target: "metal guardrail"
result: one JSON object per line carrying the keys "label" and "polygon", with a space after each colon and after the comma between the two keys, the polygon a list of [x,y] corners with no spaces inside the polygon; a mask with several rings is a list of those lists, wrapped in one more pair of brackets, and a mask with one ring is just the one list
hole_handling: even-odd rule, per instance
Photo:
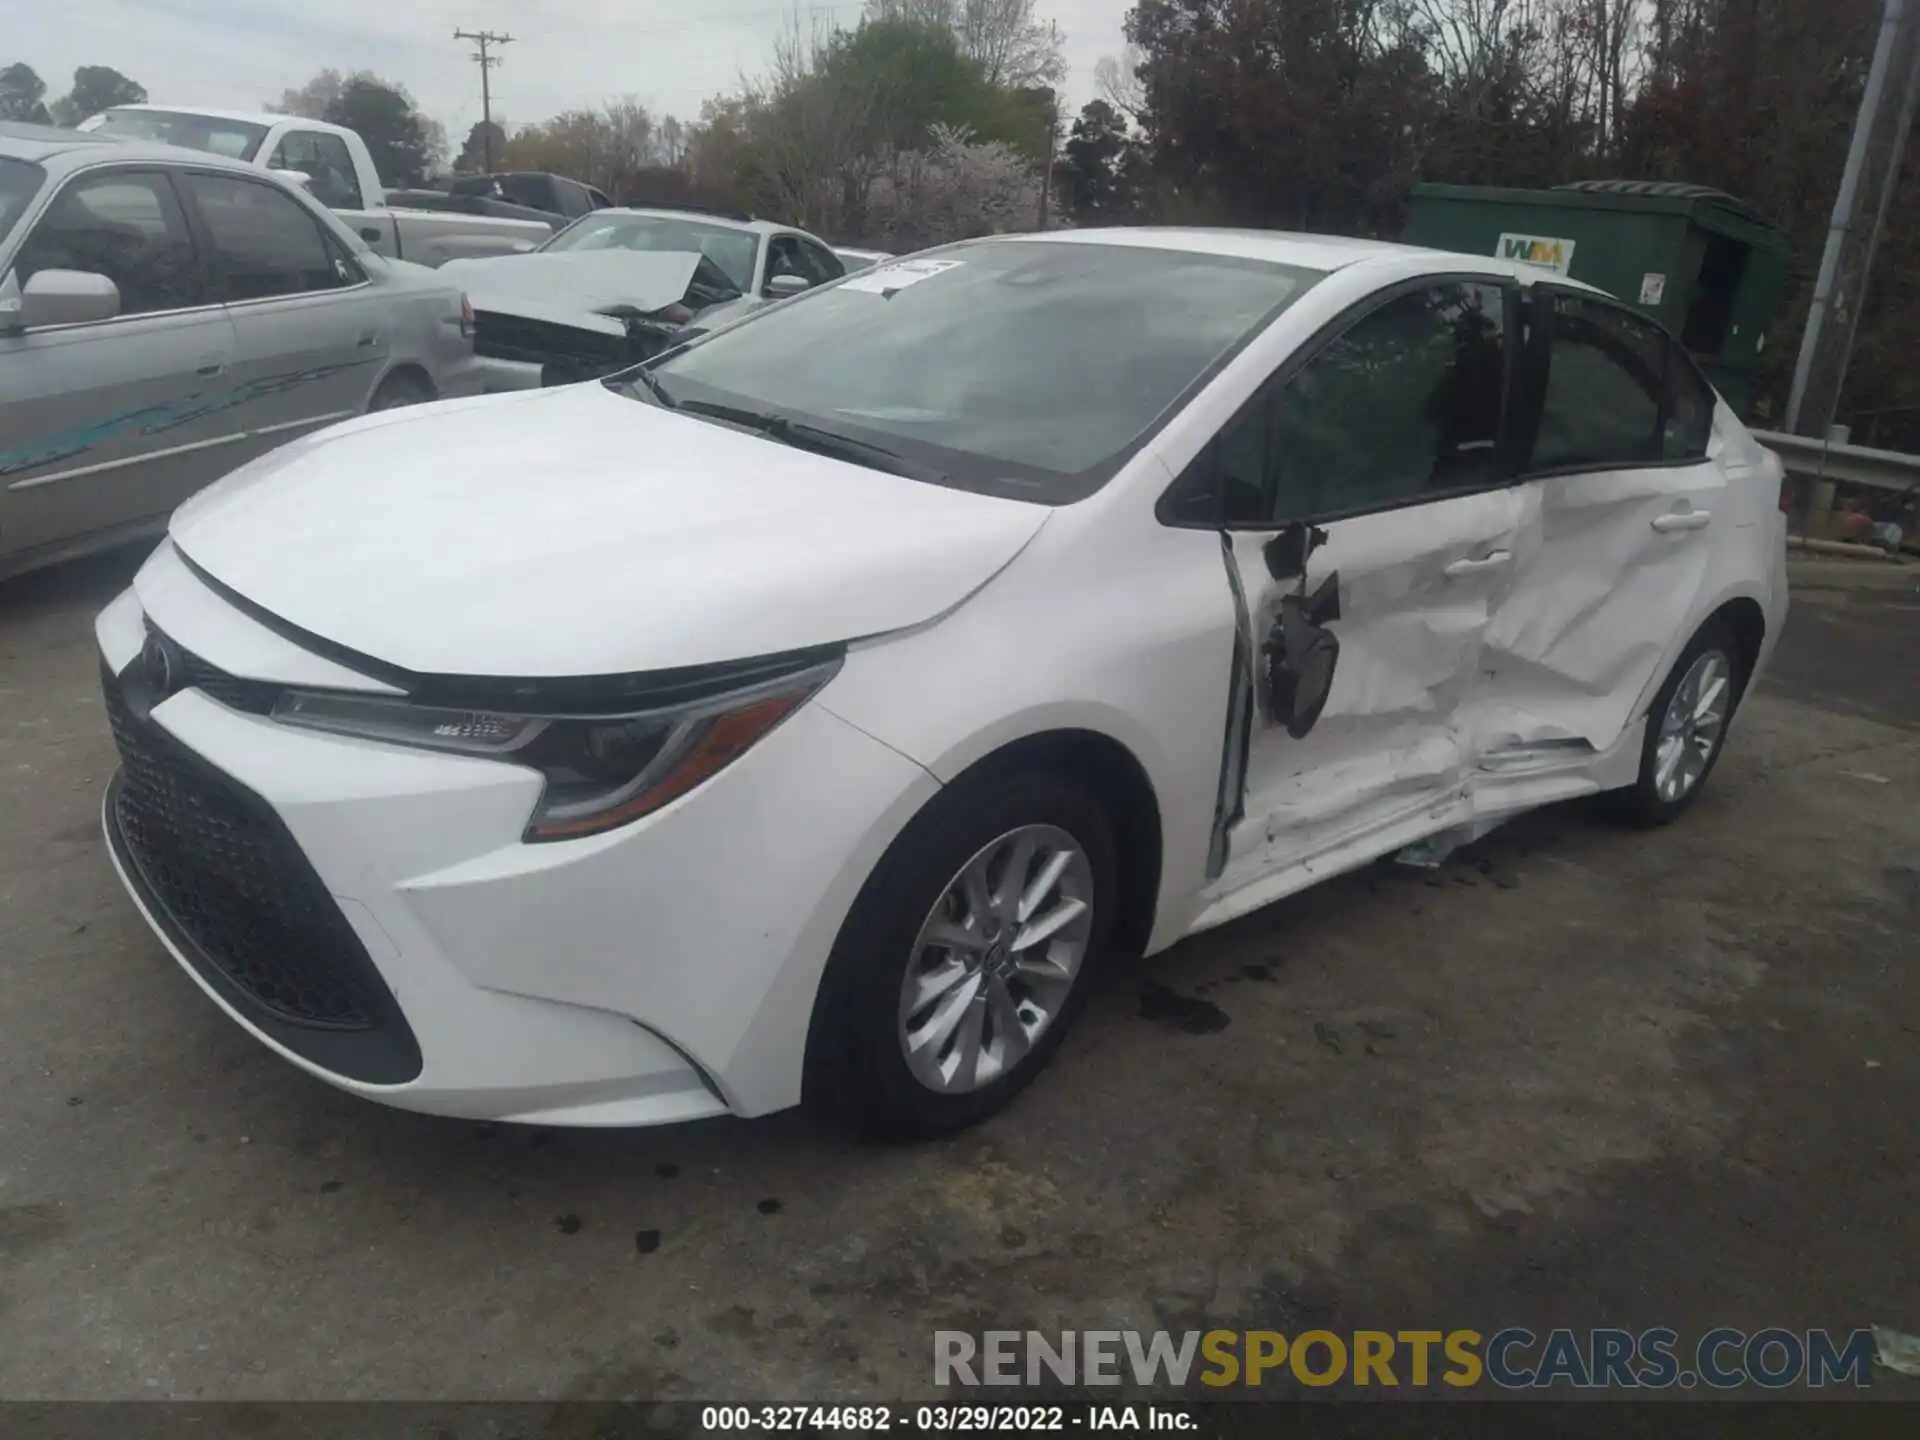
{"label": "metal guardrail", "polygon": [[1874,449],[1778,432],[1753,431],[1755,438],[1763,445],[1779,454],[1789,474],[1814,479],[1835,481],[1904,493],[1920,489],[1920,455]]}

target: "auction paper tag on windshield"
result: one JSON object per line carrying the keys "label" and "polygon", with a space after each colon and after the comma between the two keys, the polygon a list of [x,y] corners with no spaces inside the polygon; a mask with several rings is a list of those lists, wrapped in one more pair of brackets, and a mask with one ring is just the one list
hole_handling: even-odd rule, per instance
{"label": "auction paper tag on windshield", "polygon": [[965,262],[960,260],[929,258],[885,262],[844,282],[839,288],[888,295],[955,268],[961,267]]}

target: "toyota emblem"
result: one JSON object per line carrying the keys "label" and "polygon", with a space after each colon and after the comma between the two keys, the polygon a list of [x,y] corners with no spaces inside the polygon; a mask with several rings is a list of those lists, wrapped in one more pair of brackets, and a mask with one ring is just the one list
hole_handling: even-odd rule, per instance
{"label": "toyota emblem", "polygon": [[169,640],[156,631],[148,635],[141,652],[142,674],[150,694],[150,703],[156,704],[173,693],[183,674],[184,666],[177,650]]}

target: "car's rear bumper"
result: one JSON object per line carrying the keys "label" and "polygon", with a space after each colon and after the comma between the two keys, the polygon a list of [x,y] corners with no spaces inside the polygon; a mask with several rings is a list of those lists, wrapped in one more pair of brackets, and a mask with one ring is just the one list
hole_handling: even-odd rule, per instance
{"label": "car's rear bumper", "polygon": [[539,388],[543,385],[544,367],[536,363],[486,356],[476,356],[474,362],[479,390],[485,393],[498,393]]}
{"label": "car's rear bumper", "polygon": [[[191,768],[213,803],[189,796],[190,817],[237,817],[209,838],[149,817],[144,858],[117,806],[124,778],[108,794],[104,819],[113,861],[135,903],[176,960],[230,1017],[287,1059],[344,1090],[403,1108],[474,1118],[575,1125],[640,1125],[775,1110],[800,1099],[806,1037],[821,969],[854,895],[888,840],[935,787],[926,772],[815,704],[804,707],[719,777],[642,821],[591,839],[528,846],[520,838],[542,782],[530,769],[296,730],[187,688],[134,712],[150,734],[120,743],[128,774],[147,764]],[[135,685],[148,618],[131,590],[96,623],[105,672]],[[312,926],[332,936],[317,961],[306,929],[279,945],[264,906],[304,894]],[[190,631],[172,638],[204,659],[222,650],[217,606],[201,604]],[[284,679],[285,666],[260,661],[258,624],[241,616],[226,654]],[[316,999],[337,972],[359,986],[360,1013]],[[167,865],[190,872],[187,884],[154,882]]]}

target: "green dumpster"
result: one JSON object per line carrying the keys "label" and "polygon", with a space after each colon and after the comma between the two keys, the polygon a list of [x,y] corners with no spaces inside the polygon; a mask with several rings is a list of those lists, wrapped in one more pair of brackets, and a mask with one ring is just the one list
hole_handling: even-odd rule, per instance
{"label": "green dumpster", "polygon": [[1758,378],[1771,364],[1771,329],[1787,274],[1788,250],[1782,233],[1740,200],[1706,187],[1665,182],[1589,181],[1548,190],[1421,184],[1412,187],[1409,220],[1402,238],[1408,243],[1468,253],[1498,255],[1532,262],[1602,289],[1654,316],[1678,337],[1728,401],[1744,417],[1751,409]]}

